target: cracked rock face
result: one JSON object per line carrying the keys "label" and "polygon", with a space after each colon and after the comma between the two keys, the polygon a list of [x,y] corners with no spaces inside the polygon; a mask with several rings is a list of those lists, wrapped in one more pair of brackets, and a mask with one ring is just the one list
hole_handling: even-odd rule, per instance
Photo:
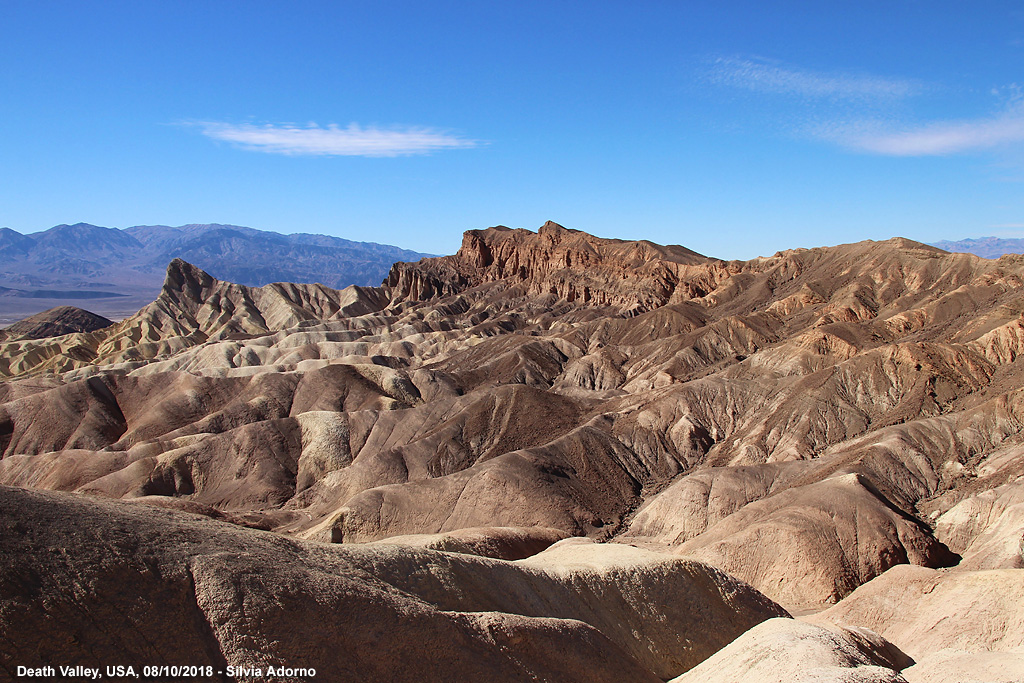
{"label": "cracked rock face", "polygon": [[[134,316],[104,329],[0,344],[0,484],[128,501],[133,514],[162,514],[269,538],[292,549],[383,542],[369,555],[333,555],[377,578],[401,564],[424,584],[385,583],[422,601],[432,571],[445,574],[444,589],[462,595],[483,575],[445,565],[451,553],[517,560],[539,573],[530,555],[580,562],[618,587],[622,573],[657,583],[706,563],[725,573],[699,579],[722,595],[742,584],[796,612],[818,611],[851,627],[868,627],[913,656],[957,646],[969,653],[1016,646],[1013,633],[960,624],[957,634],[925,626],[939,605],[902,590],[890,577],[924,571],[936,587],[978,587],[958,613],[969,613],[973,599],[1011,624],[1014,609],[980,589],[997,571],[1011,587],[1022,565],[1021,478],[1024,474],[1024,256],[987,260],[899,239],[784,252],[744,262],[707,258],[682,247],[604,239],[549,223],[536,232],[503,228],[469,231],[456,255],[396,264],[380,288],[277,284],[256,288],[221,282],[182,260],[170,263],[161,296]],[[662,679],[680,675],[769,614],[707,617],[727,640],[668,635],[644,621],[629,638],[615,630],[631,616],[597,610],[535,610],[519,590],[498,582],[521,601],[456,600],[435,586],[428,601],[452,639],[500,653],[518,642],[534,666],[572,672],[576,664],[545,644],[550,633],[565,633],[576,645],[607,640],[608,672],[643,671]],[[171,561],[185,583],[211,587],[213,599],[182,588],[203,618],[222,610],[195,646],[245,641],[258,626],[221,605],[244,608],[262,588],[243,553],[204,551]],[[335,608],[349,589],[302,569],[280,556],[282,591],[259,598],[314,610]],[[593,550],[566,544],[566,536],[637,546],[623,567],[594,569]],[[578,577],[575,589],[606,597],[611,588]],[[29,582],[4,599],[16,601],[35,590]],[[110,565],[111,587],[126,568]],[[642,614],[646,601],[626,602]],[[544,600],[573,601],[565,592]]]}

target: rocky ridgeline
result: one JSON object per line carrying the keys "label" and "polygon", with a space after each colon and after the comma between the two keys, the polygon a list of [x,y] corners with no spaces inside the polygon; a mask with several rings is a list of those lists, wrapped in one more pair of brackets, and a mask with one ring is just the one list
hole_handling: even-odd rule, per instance
{"label": "rocky ridgeline", "polygon": [[611,306],[636,313],[653,309],[671,301],[678,288],[688,298],[704,294],[701,285],[710,284],[710,274],[723,266],[721,261],[707,258],[680,246],[664,247],[647,242],[634,242],[599,238],[549,222],[535,232],[501,227],[466,232],[461,249],[453,256],[425,259],[416,263],[396,263],[385,283],[396,297],[420,301],[491,283],[521,287],[524,293],[532,296],[551,295],[559,299],[584,305]]}

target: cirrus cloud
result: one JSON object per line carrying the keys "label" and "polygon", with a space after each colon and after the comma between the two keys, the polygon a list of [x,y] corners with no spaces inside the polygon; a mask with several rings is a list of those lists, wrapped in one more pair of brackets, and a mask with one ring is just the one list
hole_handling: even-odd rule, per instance
{"label": "cirrus cloud", "polygon": [[764,115],[774,111],[777,119],[772,126],[797,136],[835,144],[848,150],[886,156],[910,157],[939,156],[1008,149],[1024,142],[1024,90],[1016,83],[990,89],[992,95],[1004,105],[990,114],[967,119],[914,120],[912,104],[916,97],[927,94],[948,96],[956,93],[947,88],[914,79],[807,69],[760,57],[713,58],[708,76],[714,84],[775,96],[773,102],[783,109],[762,108],[759,125],[764,125]]}
{"label": "cirrus cloud", "polygon": [[875,122],[866,122],[850,124],[842,123],[820,127],[816,132],[819,137],[858,151],[891,156],[936,156],[970,152],[1024,142],[1024,107],[1018,105],[993,116],[969,120],[939,121],[909,126],[897,126]]}
{"label": "cirrus cloud", "polygon": [[873,75],[861,75],[833,72],[824,72],[783,65],[779,63],[757,58],[719,58],[714,60],[709,75],[712,82],[759,92],[795,95],[814,98],[869,100],[887,100],[904,98],[918,94],[925,90],[925,86],[918,81]]}
{"label": "cirrus cloud", "polygon": [[346,128],[333,124],[324,127],[314,124],[303,126],[291,124],[234,124],[219,122],[200,122],[195,124],[200,127],[203,134],[210,138],[231,143],[248,150],[288,155],[392,157],[426,154],[440,150],[476,147],[480,142],[442,131],[424,127],[407,127],[381,128],[350,123]]}

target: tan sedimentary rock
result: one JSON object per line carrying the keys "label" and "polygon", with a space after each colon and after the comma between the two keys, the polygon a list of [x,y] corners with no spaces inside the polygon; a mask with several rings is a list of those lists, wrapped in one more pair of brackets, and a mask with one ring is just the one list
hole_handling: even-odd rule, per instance
{"label": "tan sedimentary rock", "polygon": [[911,565],[898,565],[858,589],[838,604],[808,619],[814,623],[853,624],[872,629],[918,660],[940,650],[951,648],[975,652],[989,651],[1007,651],[1024,646],[1024,569],[1006,569],[979,571],[930,569]]}
{"label": "tan sedimentary rock", "polygon": [[965,556],[959,567],[973,569],[1024,568],[1024,481],[1018,480],[964,499],[939,517],[936,521],[936,533],[950,548]]}
{"label": "tan sedimentary rock", "polygon": [[926,657],[912,666],[901,671],[908,683],[1015,683],[1024,679],[1024,647],[1004,652],[970,652],[953,649],[940,650]]}
{"label": "tan sedimentary rock", "polygon": [[770,497],[748,504],[702,534],[680,545],[677,552],[709,562],[751,583],[774,599],[789,605],[833,603],[895,564],[939,565],[951,563],[953,557],[922,525],[901,515],[862,475],[849,474],[832,477],[808,486],[790,488]]}
{"label": "tan sedimentary rock", "polygon": [[[310,667],[331,680],[505,680],[657,681],[693,665],[757,622],[785,612],[756,591],[705,565],[615,545],[560,546],[521,563],[393,545],[352,547],[305,543],[181,513],[63,493],[34,492],[0,486],[0,586],[0,667],[80,664],[106,660],[258,668],[270,666]],[[260,680],[259,675],[239,675],[238,680]]]}
{"label": "tan sedimentary rock", "polygon": [[838,682],[847,683],[905,683],[895,667],[904,666],[912,662],[896,648],[871,632],[843,630],[836,632],[790,619],[771,619],[754,627],[698,666],[675,679],[671,683],[812,683]]}
{"label": "tan sedimentary rock", "polygon": [[[917,564],[965,591],[960,613],[977,608],[988,617],[936,635],[928,647],[982,649],[1014,638],[984,625],[1014,613],[967,570],[1017,571],[1022,524],[1018,494],[1024,466],[1024,365],[1020,352],[1024,259],[990,261],[902,240],[792,250],[740,263],[706,258],[680,247],[603,239],[548,223],[538,233],[500,228],[468,232],[458,254],[395,266],[382,287],[343,289],[280,284],[255,289],[221,282],[182,262],[171,263],[161,297],[136,315],[104,330],[39,340],[0,340],[0,483],[139,500],[138,508],[163,506],[309,540],[349,544],[406,535],[404,550],[374,550],[392,557],[428,557],[413,544],[500,555],[514,547],[533,553],[541,526],[552,533],[630,544],[711,562],[792,607],[848,609],[876,589],[901,605],[878,617],[866,609],[863,623],[903,647],[901,621],[911,633],[943,606],[907,593],[888,577]],[[459,621],[495,643],[522,628],[539,652],[553,622],[521,622],[521,616]],[[963,572],[933,572],[956,561],[959,553]],[[246,567],[224,564],[218,582]],[[494,527],[529,528],[521,536]],[[644,573],[627,562],[620,571]]]}
{"label": "tan sedimentary rock", "polygon": [[489,557],[508,560],[519,560],[541,552],[557,541],[567,538],[566,534],[559,530],[542,527],[471,527],[438,534],[421,534],[389,537],[373,543],[406,546]]}
{"label": "tan sedimentary rock", "polygon": [[70,334],[91,332],[105,328],[113,324],[111,320],[74,306],[59,306],[23,319],[5,328],[0,341],[19,339],[36,339]]}
{"label": "tan sedimentary rock", "polygon": [[386,302],[386,297],[376,289],[353,286],[339,291],[320,286],[277,283],[255,288],[218,281],[199,269],[176,258],[169,265],[164,285],[157,300],[126,320],[98,331],[31,340],[4,341],[0,347],[0,375],[11,376],[67,371],[95,364],[113,364],[146,361],[176,353],[211,340],[258,335],[341,316],[360,315],[380,310]]}

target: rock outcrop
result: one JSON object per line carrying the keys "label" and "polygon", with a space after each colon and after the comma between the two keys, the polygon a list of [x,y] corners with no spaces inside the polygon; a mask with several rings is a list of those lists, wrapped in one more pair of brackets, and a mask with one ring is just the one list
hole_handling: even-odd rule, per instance
{"label": "rock outcrop", "polygon": [[27,339],[36,339],[96,331],[114,325],[113,321],[80,308],[69,306],[60,306],[39,313],[12,324],[4,329],[4,340]]}
{"label": "rock outcrop", "polygon": [[66,371],[98,365],[130,365],[167,357],[211,341],[252,337],[331,319],[362,315],[380,310],[387,301],[386,296],[377,289],[353,286],[340,291],[321,286],[277,283],[255,288],[218,281],[191,264],[175,259],[169,264],[164,284],[158,298],[135,315],[116,324],[90,333],[76,333],[36,340],[10,338],[0,345],[0,376],[25,376]]}
{"label": "rock outcrop", "polygon": [[723,267],[721,263],[679,246],[666,247],[643,241],[637,242],[598,238],[576,230],[571,230],[549,221],[535,233],[501,227],[466,232],[460,249],[454,256],[426,259],[416,263],[397,263],[385,282],[402,299],[423,300],[491,283],[500,283],[504,287],[519,288],[523,294],[537,297],[549,295],[570,303],[578,302],[584,305],[612,306],[631,312],[642,312],[668,304],[678,290],[686,299],[705,294],[704,288],[712,287],[714,274]]}
{"label": "rock outcrop", "polygon": [[886,641],[870,631],[841,629],[836,632],[794,620],[772,619],[763,622],[745,633],[731,644],[686,673],[674,679],[670,683],[777,683],[831,681],[847,683],[906,683],[897,671],[913,663],[910,658]]}
{"label": "rock outcrop", "polygon": [[970,652],[993,651],[1005,652],[1024,647],[1024,570],[1010,569],[972,571],[964,569],[936,570],[910,565],[898,565],[855,591],[837,605],[815,615],[811,620],[819,624],[854,624],[872,629],[917,660],[949,648]]}

